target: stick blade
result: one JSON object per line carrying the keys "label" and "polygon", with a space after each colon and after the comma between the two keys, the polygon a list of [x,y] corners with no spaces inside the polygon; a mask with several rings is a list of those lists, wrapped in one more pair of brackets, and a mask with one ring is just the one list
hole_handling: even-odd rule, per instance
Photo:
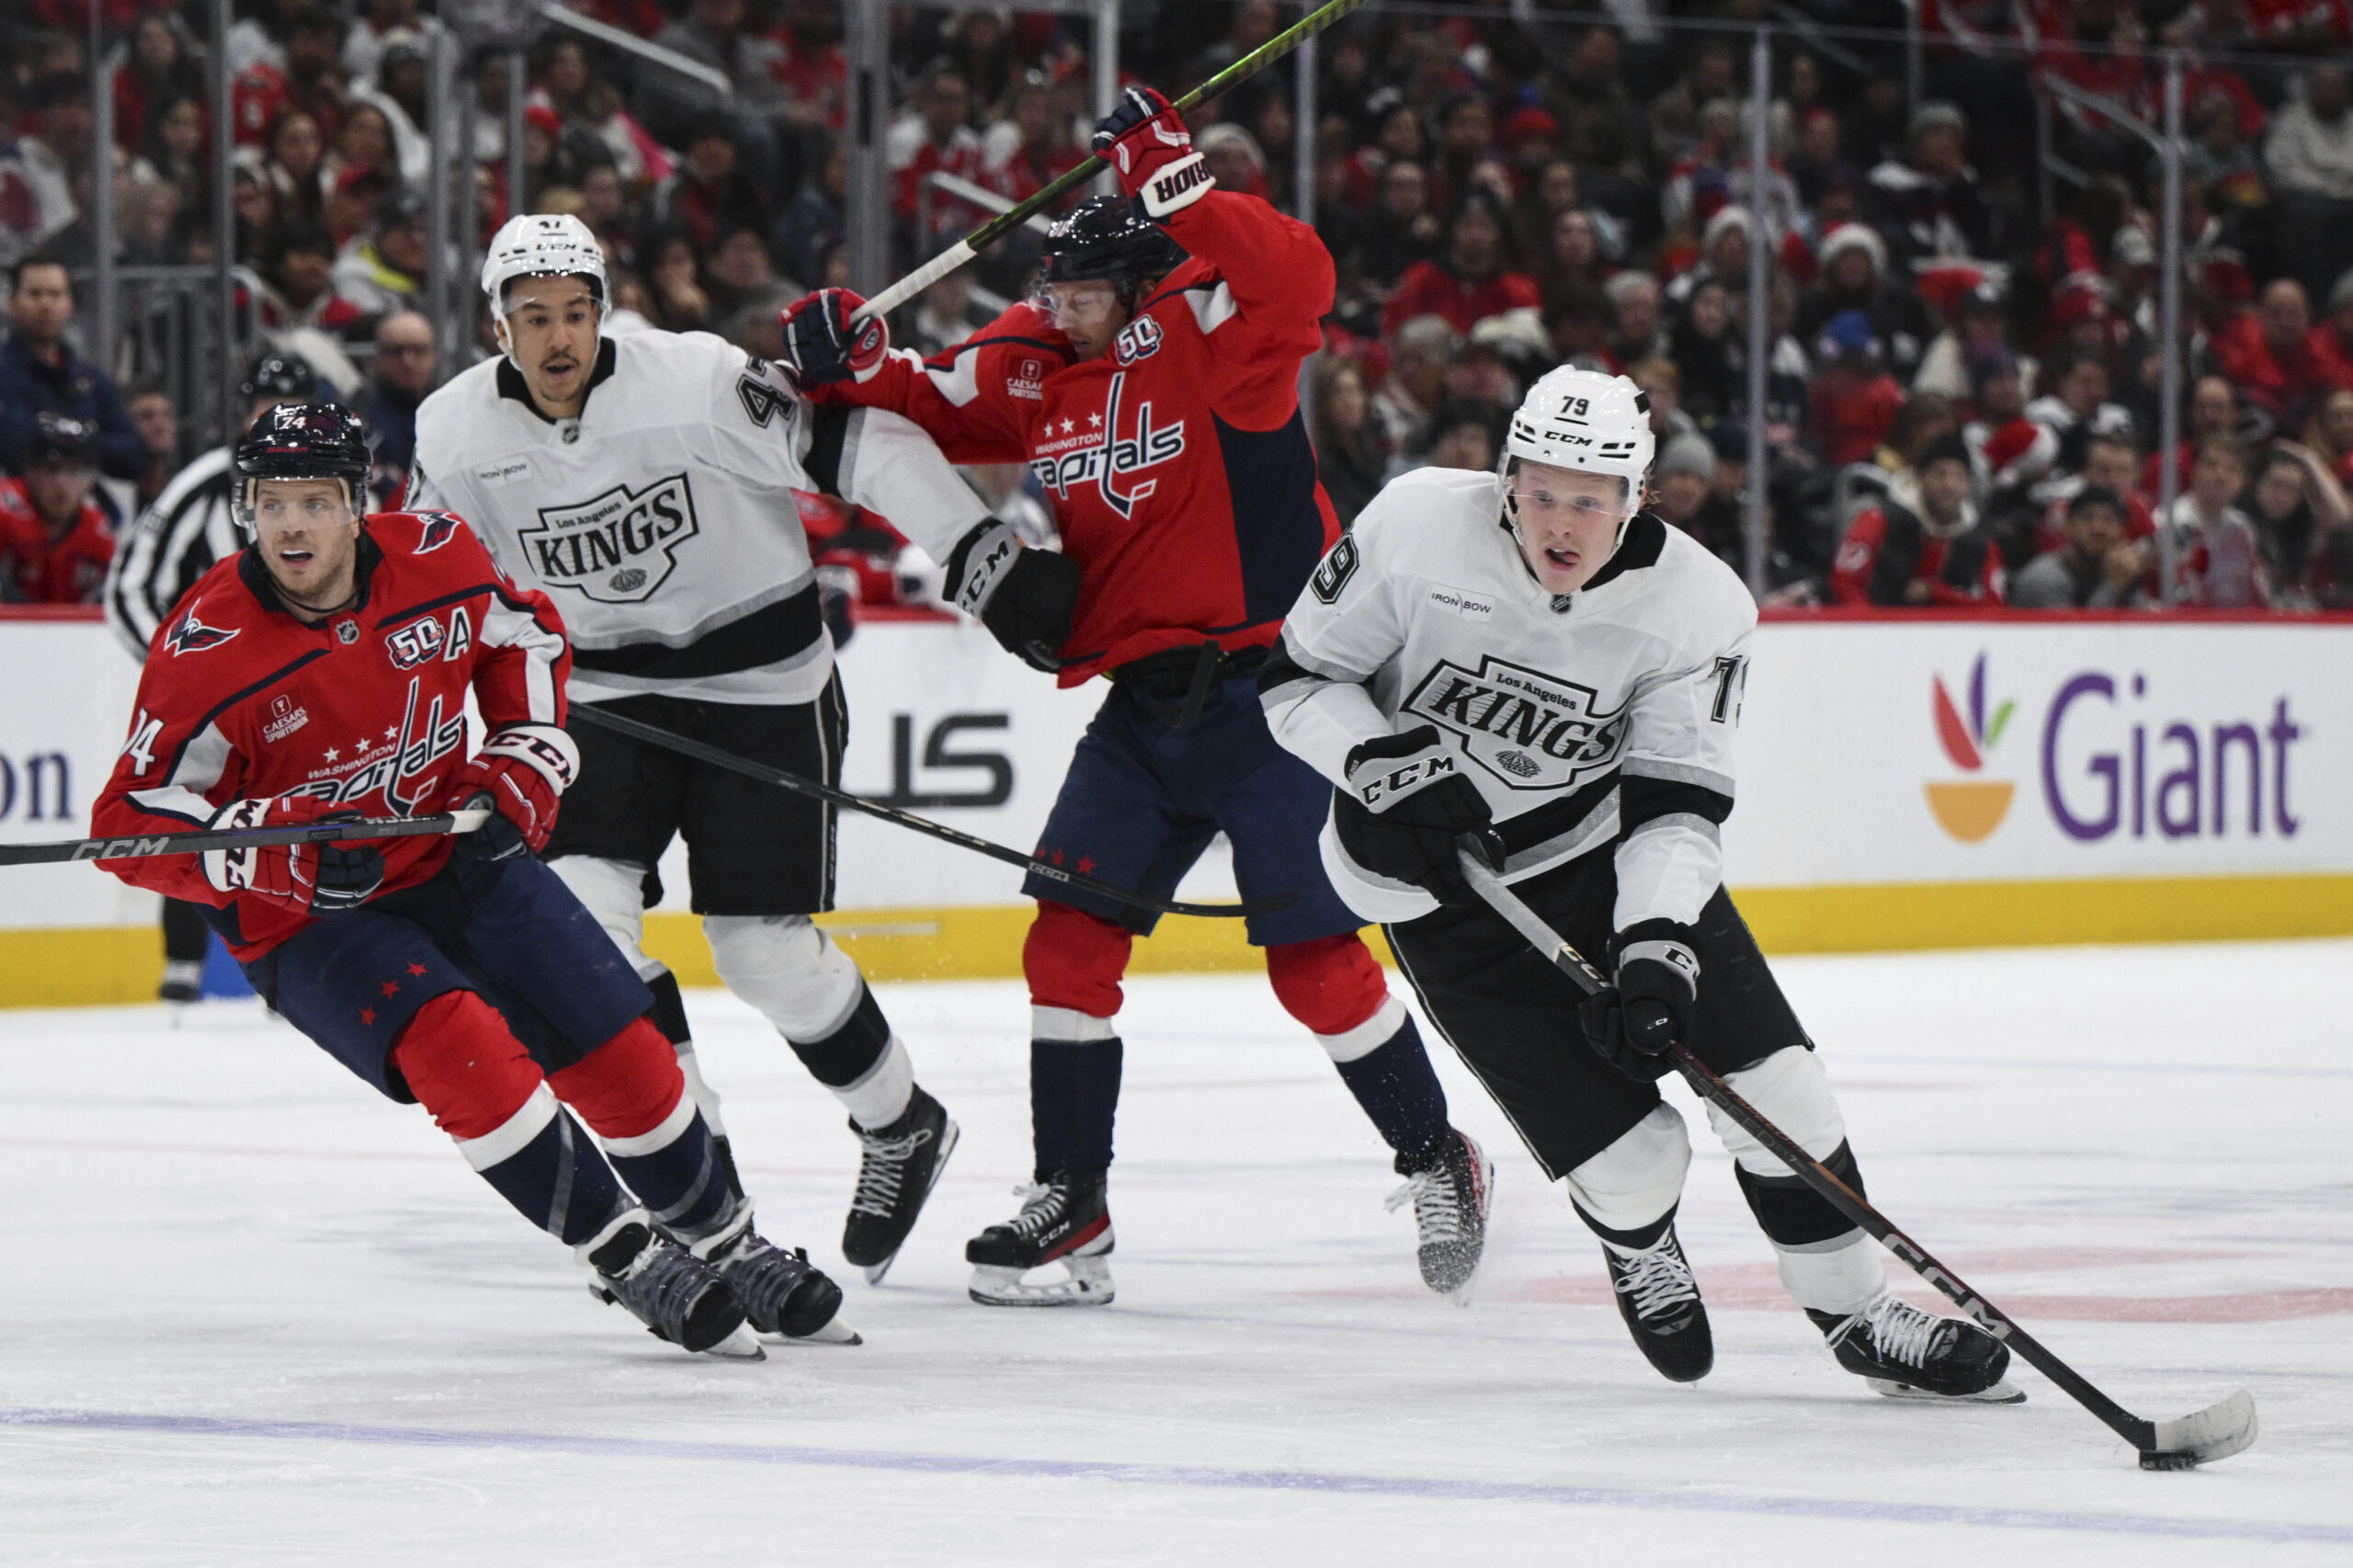
{"label": "stick blade", "polygon": [[2256,1406],[2250,1394],[2243,1389],[2213,1405],[2177,1419],[2154,1423],[2153,1446],[2140,1454],[2141,1468],[2147,1470],[2186,1469],[2242,1452],[2252,1445],[2259,1432]]}

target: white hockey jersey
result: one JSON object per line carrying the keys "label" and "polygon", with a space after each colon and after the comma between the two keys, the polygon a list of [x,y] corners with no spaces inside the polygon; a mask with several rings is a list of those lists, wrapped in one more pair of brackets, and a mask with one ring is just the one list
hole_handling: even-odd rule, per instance
{"label": "white hockey jersey", "polygon": [[561,610],[574,653],[571,693],[591,702],[652,692],[722,703],[792,704],[813,700],[828,681],[834,658],[793,490],[830,493],[875,510],[940,561],[987,510],[915,425],[882,410],[815,410],[780,370],[708,334],[649,331],[602,340],[580,417],[550,421],[533,408],[520,374],[504,357],[473,366],[428,397],[418,411],[416,459],[406,506],[460,515],[515,581],[545,592]]}
{"label": "white hockey jersey", "polygon": [[[1722,880],[1717,828],[1733,806],[1732,751],[1756,611],[1740,579],[1696,541],[1644,512],[1629,524],[1621,548],[1583,590],[1555,597],[1536,583],[1500,519],[1498,483],[1492,473],[1427,468],[1389,483],[1326,556],[1290,615],[1259,683],[1271,730],[1281,744],[1343,787],[1347,756],[1363,741],[1430,724],[1462,755],[1461,769],[1487,801],[1507,849],[1505,881],[1524,880],[1608,846],[1617,857],[1616,928],[1659,917],[1691,924]],[[1346,857],[1327,819],[1321,849],[1338,892],[1367,919],[1403,922],[1437,907],[1422,890],[1368,872]]]}

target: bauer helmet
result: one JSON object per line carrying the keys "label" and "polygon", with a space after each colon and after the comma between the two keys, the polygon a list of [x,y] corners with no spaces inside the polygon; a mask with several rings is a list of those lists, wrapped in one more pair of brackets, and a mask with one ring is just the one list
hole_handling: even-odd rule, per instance
{"label": "bauer helmet", "polygon": [[1141,215],[1127,198],[1100,196],[1083,202],[1051,226],[1044,241],[1040,283],[1101,279],[1112,283],[1122,304],[1131,310],[1143,281],[1165,275],[1187,258],[1187,253],[1160,226]]}
{"label": "bauer helmet", "polygon": [[1495,471],[1506,525],[1518,535],[1510,481],[1518,461],[1528,460],[1559,468],[1620,477],[1626,483],[1626,517],[1629,520],[1643,505],[1655,450],[1648,395],[1628,378],[1562,366],[1537,379],[1510,419]]}
{"label": "bauer helmet", "polygon": [[342,482],[348,506],[356,516],[361,510],[359,497],[372,461],[361,420],[349,410],[331,403],[283,403],[263,414],[233,452],[237,517],[249,532],[254,528],[258,483],[265,480],[327,479]]}
{"label": "bauer helmet", "polygon": [[497,318],[505,318],[506,289],[514,281],[524,278],[579,276],[587,278],[590,293],[602,310],[608,298],[603,251],[590,230],[576,217],[567,214],[532,214],[515,217],[503,225],[488,245],[480,275],[481,287]]}

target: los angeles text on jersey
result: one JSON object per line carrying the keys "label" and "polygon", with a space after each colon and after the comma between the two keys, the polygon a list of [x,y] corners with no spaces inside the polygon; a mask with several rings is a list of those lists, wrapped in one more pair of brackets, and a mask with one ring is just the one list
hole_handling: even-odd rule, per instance
{"label": "los angeles text on jersey", "polygon": [[676,567],[678,549],[700,531],[689,481],[684,472],[662,477],[641,488],[623,482],[583,503],[538,508],[538,522],[518,530],[537,574],[550,586],[574,590],[599,603],[641,603],[657,590]]}
{"label": "los angeles text on jersey", "polygon": [[1468,754],[1512,789],[1555,790],[1615,766],[1628,730],[1626,709],[1597,712],[1595,689],[1487,654],[1474,670],[1442,658],[1427,671],[1403,703],[1403,709],[1460,736]]}

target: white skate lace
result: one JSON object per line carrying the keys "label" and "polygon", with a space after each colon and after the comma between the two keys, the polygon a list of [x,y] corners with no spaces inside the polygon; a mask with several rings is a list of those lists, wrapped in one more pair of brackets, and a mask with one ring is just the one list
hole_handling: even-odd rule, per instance
{"label": "white skate lace", "polygon": [[1946,1320],[1928,1314],[1893,1296],[1892,1292],[1884,1292],[1864,1308],[1842,1321],[1825,1338],[1833,1349],[1859,1328],[1866,1333],[1878,1358],[1917,1368],[1924,1366],[1934,1337]]}
{"label": "white skate lace", "polygon": [[1023,1200],[1023,1208],[1010,1223],[1010,1228],[1026,1238],[1034,1237],[1051,1227],[1063,1217],[1067,1202],[1066,1190],[1053,1184],[1017,1185],[1013,1190],[1015,1195]]}
{"label": "white skate lace", "polygon": [[1391,1212],[1412,1201],[1418,1228],[1417,1245],[1424,1246],[1449,1244],[1462,1237],[1461,1197],[1443,1168],[1417,1173],[1387,1198],[1383,1209]]}
{"label": "white skate lace", "polygon": [[1631,1297],[1637,1315],[1647,1318],[1680,1302],[1699,1300],[1695,1278],[1687,1261],[1671,1237],[1654,1247],[1629,1256],[1612,1251],[1612,1256],[1623,1272],[1615,1279],[1615,1290]]}
{"label": "white skate lace", "polygon": [[888,1220],[893,1214],[908,1164],[917,1150],[934,1135],[930,1128],[921,1128],[902,1137],[890,1140],[861,1131],[864,1153],[850,1212],[861,1212]]}

